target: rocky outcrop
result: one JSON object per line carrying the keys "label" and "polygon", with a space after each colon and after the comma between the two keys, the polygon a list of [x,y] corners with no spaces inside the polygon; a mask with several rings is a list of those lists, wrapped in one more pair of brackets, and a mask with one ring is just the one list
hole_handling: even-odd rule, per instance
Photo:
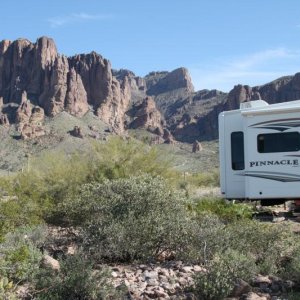
{"label": "rocky outcrop", "polygon": [[287,76],[280,78],[262,86],[256,87],[259,91],[263,100],[264,98],[269,104],[288,101],[293,100],[300,99],[300,73],[297,73],[293,76]]}
{"label": "rocky outcrop", "polygon": [[[41,37],[35,44],[25,39],[20,39],[14,42],[4,41],[0,42],[0,96],[3,100],[3,104],[10,103],[16,103],[22,106],[19,111],[24,112],[24,102],[21,97],[25,92],[32,105],[42,107],[47,115],[52,117],[64,110],[76,116],[81,117],[88,111],[90,105],[92,106],[96,114],[104,121],[111,125],[115,131],[120,132],[124,131],[124,115],[128,107],[131,96],[131,88],[134,88],[133,80],[129,81],[126,74],[123,76],[121,84],[113,75],[109,61],[96,53],[78,55],[70,58],[58,54],[54,41],[46,37]],[[136,88],[138,84],[143,84],[136,79]],[[26,114],[18,117],[22,118],[25,117]]]}
{"label": "rocky outcrop", "polygon": [[144,78],[140,77],[135,75],[132,71],[124,69],[120,69],[122,70],[113,70],[113,76],[115,76],[118,81],[124,81],[126,77],[127,78],[129,85],[132,91],[146,91],[146,82]]}
{"label": "rocky outcrop", "polygon": [[26,124],[22,124],[20,128],[19,126],[19,130],[21,135],[21,139],[25,140],[37,138],[45,135],[45,131],[43,127],[32,125],[34,124],[24,123]]}
{"label": "rocky outcrop", "polygon": [[196,142],[195,140],[192,146],[192,152],[195,153],[202,151],[202,146],[200,142],[196,140]]}
{"label": "rocky outcrop", "polygon": [[178,89],[185,89],[187,93],[194,92],[194,89],[191,78],[187,69],[185,68],[179,68],[171,72],[153,72],[148,74],[145,78],[147,86],[147,95],[156,95],[170,91]]}
{"label": "rocky outcrop", "polygon": [[134,129],[140,128],[144,128],[161,135],[163,134],[163,129],[162,129],[164,122],[163,122],[161,114],[157,108],[155,102],[152,97],[146,97],[142,102],[134,106],[133,109],[127,113],[132,115],[133,121],[129,124],[129,128]]}
{"label": "rocky outcrop", "polygon": [[229,93],[227,99],[226,106],[225,104],[224,110],[230,110],[239,108],[240,104],[240,103],[249,101],[253,100],[257,100],[261,99],[261,96],[257,88],[251,88],[250,86],[246,85],[236,85]]}
{"label": "rocky outcrop", "polygon": [[25,91],[22,94],[22,98],[21,103],[17,110],[15,119],[17,123],[29,123],[30,118],[32,113],[32,105],[28,99],[27,100],[27,95]]}
{"label": "rocky outcrop", "polygon": [[34,107],[33,107],[31,112],[30,121],[29,119],[30,124],[34,125],[39,126],[43,123],[44,119],[45,116],[44,111],[41,107],[36,106]]}
{"label": "rocky outcrop", "polygon": [[78,126],[76,126],[73,128],[74,129],[69,131],[70,135],[75,136],[73,137],[82,138],[80,139],[84,138],[84,136],[80,127]]}
{"label": "rocky outcrop", "polygon": [[118,133],[122,133],[124,130],[125,117],[125,113],[128,108],[130,100],[131,91],[128,87],[128,81],[126,80],[121,84],[114,78],[111,83],[111,88],[107,96],[103,102],[99,106],[96,113],[103,121],[112,126],[113,130]]}
{"label": "rocky outcrop", "polygon": [[114,79],[112,72],[110,62],[94,52],[90,53],[92,54],[75,56],[69,59],[70,65],[81,77],[84,88],[87,94],[88,103],[93,106],[95,112],[103,121],[112,126],[115,132],[122,132],[124,129],[124,116],[125,112],[128,108],[131,95],[131,90],[126,76],[120,83],[115,77]]}
{"label": "rocky outcrop", "polygon": [[[0,42],[0,124],[7,126],[16,122],[21,131],[26,128],[27,136],[36,136],[35,132],[43,132],[42,128],[37,128],[43,123],[44,115],[52,117],[63,111],[67,112],[77,117],[81,117],[90,110],[110,127],[112,132],[121,133],[127,128],[144,128],[156,134],[160,137],[166,136],[165,141],[172,143],[176,140],[192,143],[196,140],[213,139],[218,137],[218,129],[217,118],[219,113],[224,110],[230,110],[239,108],[240,103],[252,100],[263,99],[270,103],[294,100],[300,98],[300,73],[290,76],[286,76],[264,85],[253,87],[245,85],[236,85],[228,94],[217,90],[203,90],[195,92],[188,70],[184,68],[179,68],[170,72],[152,72],[143,78],[128,70],[112,70],[110,62],[95,52],[68,57],[58,54],[55,43],[51,38],[40,37],[35,44],[23,38],[12,42],[7,40]],[[162,139],[154,137],[155,143],[160,143]],[[166,129],[169,134],[165,135]]]}
{"label": "rocky outcrop", "polygon": [[62,56],[57,56],[54,61],[53,66],[49,66],[47,68],[43,85],[43,91],[39,97],[38,104],[43,107],[47,115],[54,116],[60,112],[64,110],[65,105],[65,101],[67,89],[67,78],[69,70],[68,61],[66,57]]}
{"label": "rocky outcrop", "polygon": [[87,94],[84,88],[80,75],[76,73],[74,68],[72,68],[69,73],[68,76],[68,82],[67,86],[68,86],[65,103],[66,111],[73,115],[80,117],[81,117],[87,112],[89,108],[87,99]]}
{"label": "rocky outcrop", "polygon": [[5,114],[0,114],[0,125],[7,127],[11,124],[10,123],[7,115]]}
{"label": "rocky outcrop", "polygon": [[164,129],[163,136],[163,138],[166,144],[173,144],[175,143],[175,139],[174,138],[170,131],[168,129]]}
{"label": "rocky outcrop", "polygon": [[13,118],[17,124],[17,128],[20,133],[21,138],[24,140],[36,138],[45,135],[45,131],[43,126],[44,116],[44,111],[41,107],[32,105],[30,101],[27,99],[27,95],[25,91],[22,94],[22,98],[21,103],[18,107],[15,112],[15,117]]}

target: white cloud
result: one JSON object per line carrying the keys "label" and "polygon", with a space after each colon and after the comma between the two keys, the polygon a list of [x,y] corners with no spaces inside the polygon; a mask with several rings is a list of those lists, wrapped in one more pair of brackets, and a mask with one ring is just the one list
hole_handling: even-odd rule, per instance
{"label": "white cloud", "polygon": [[113,16],[109,14],[89,14],[82,12],[80,13],[74,13],[69,15],[52,17],[47,20],[51,27],[54,28],[60,27],[66,25],[81,22],[91,21],[98,20],[107,20],[113,18]]}
{"label": "white cloud", "polygon": [[214,88],[225,91],[229,91],[235,84],[247,84],[251,86],[263,84],[282,76],[287,75],[291,75],[300,71],[300,51],[294,51],[284,48],[278,48],[274,49],[269,49],[243,56],[243,57],[224,59],[219,59],[209,65],[199,66],[190,68],[191,75],[196,89],[212,89]]}

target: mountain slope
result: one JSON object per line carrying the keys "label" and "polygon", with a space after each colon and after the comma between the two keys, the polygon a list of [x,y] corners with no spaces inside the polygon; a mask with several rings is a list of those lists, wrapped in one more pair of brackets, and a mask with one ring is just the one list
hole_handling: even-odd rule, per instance
{"label": "mountain slope", "polygon": [[25,39],[19,39],[13,42],[5,40],[0,43],[0,125],[8,127],[12,124],[16,124],[17,131],[22,139],[31,139],[48,134],[44,127],[45,117],[53,117],[63,112],[81,118],[89,112],[93,114],[108,126],[111,132],[122,134],[128,129],[142,128],[158,135],[160,142],[171,142],[175,139],[179,141],[192,143],[196,140],[211,140],[217,138],[217,116],[221,111],[238,108],[241,102],[257,99],[263,99],[270,103],[300,99],[300,72],[293,76],[286,76],[264,85],[255,87],[236,85],[228,94],[217,90],[207,90],[195,91],[187,69],[181,68],[172,71],[152,72],[143,78],[137,76],[129,70],[113,70],[109,61],[95,52],[67,57],[58,53],[54,42],[51,38],[40,37],[35,44]]}

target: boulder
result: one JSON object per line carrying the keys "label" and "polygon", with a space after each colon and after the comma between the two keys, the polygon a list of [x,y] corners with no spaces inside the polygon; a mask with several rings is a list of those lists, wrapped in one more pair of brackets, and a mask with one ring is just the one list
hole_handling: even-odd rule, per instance
{"label": "boulder", "polygon": [[76,126],[73,128],[74,129],[69,131],[70,135],[71,135],[78,138],[84,138],[84,136],[80,127],[78,126]]}
{"label": "boulder", "polygon": [[1,114],[0,112],[0,125],[2,125],[6,127],[8,127],[10,124],[9,120],[6,114]]}
{"label": "boulder", "polygon": [[175,141],[171,133],[168,129],[164,129],[163,138],[166,144],[174,144],[175,142]]}
{"label": "boulder", "polygon": [[47,267],[57,271],[61,270],[60,269],[60,265],[59,261],[50,256],[46,254],[44,254],[41,262],[42,266],[47,268]]}
{"label": "boulder", "polygon": [[202,146],[200,142],[196,140],[196,142],[195,140],[192,146],[192,152],[195,153],[202,151]]}

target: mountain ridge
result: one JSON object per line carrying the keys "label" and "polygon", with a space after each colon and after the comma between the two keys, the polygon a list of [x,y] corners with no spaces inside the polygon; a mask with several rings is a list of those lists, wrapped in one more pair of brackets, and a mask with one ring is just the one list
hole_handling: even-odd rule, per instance
{"label": "mountain ridge", "polygon": [[[53,117],[61,112],[65,111],[76,117],[81,117],[91,111],[102,121],[111,127],[111,131],[122,134],[128,129],[137,128],[144,128],[159,136],[161,142],[171,142],[175,139],[179,141],[192,143],[196,140],[211,140],[217,138],[217,115],[224,110],[237,109],[242,102],[259,99],[263,99],[270,103],[275,103],[300,99],[300,73],[290,76],[285,76],[260,86],[251,87],[247,85],[238,84],[228,93],[216,90],[205,90],[195,91],[188,70],[184,67],[169,71],[150,72],[144,77],[136,76],[132,71],[124,69],[118,70],[112,69],[110,61],[94,51],[88,54],[79,54],[69,57],[59,54],[53,39],[46,37],[40,37],[35,44],[26,39],[19,39],[15,41],[4,40],[0,42],[0,124],[4,126],[16,124],[22,138],[33,138],[45,134],[42,124],[45,116]],[[169,139],[164,139],[167,130]]]}

